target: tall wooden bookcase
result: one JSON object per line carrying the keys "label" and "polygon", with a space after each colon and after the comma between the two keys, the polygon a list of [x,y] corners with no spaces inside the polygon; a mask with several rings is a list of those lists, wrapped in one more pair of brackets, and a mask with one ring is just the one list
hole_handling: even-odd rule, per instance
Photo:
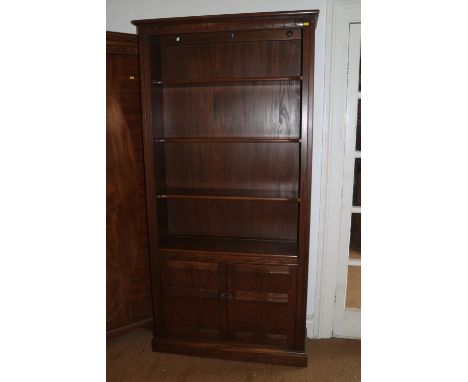
{"label": "tall wooden bookcase", "polygon": [[154,317],[153,350],[235,359],[306,366],[305,332],[311,176],[314,33],[318,11],[281,12],[140,20],[132,22],[138,27],[148,216]]}

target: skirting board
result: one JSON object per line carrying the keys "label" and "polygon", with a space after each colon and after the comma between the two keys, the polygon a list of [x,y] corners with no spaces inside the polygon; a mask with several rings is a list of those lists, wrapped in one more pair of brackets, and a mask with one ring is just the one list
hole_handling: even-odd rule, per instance
{"label": "skirting board", "polygon": [[307,315],[306,318],[306,324],[307,338],[315,338],[314,335],[313,325],[314,323],[314,316],[312,315]]}
{"label": "skirting board", "polygon": [[119,335],[121,335],[136,329],[143,328],[150,329],[151,331],[153,324],[153,318],[147,318],[149,319],[142,320],[128,325],[110,330],[109,329],[106,333],[106,338],[109,339],[113,338]]}

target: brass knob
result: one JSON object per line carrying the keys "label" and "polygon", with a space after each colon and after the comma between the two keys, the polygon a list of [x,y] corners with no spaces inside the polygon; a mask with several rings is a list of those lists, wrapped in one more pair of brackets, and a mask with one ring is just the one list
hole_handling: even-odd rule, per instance
{"label": "brass knob", "polygon": [[292,30],[288,30],[286,34],[287,34],[288,37],[291,37],[293,34]]}

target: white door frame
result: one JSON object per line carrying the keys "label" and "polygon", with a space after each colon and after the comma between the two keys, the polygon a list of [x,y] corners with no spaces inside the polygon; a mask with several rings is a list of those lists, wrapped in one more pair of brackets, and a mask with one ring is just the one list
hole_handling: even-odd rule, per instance
{"label": "white door frame", "polygon": [[347,82],[349,24],[361,22],[360,1],[329,0],[327,4],[327,24],[325,76],[325,98],[322,168],[319,234],[315,304],[314,331],[314,338],[330,338],[333,334],[336,287],[338,276],[339,252],[342,205],[343,173],[345,152],[345,141]]}
{"label": "white door frame", "polygon": [[355,160],[361,157],[361,152],[356,150],[356,133],[358,101],[360,97],[359,86],[359,65],[360,59],[361,27],[360,23],[351,23],[348,30],[349,36],[348,64],[346,119],[345,151],[343,171],[343,187],[340,226],[339,249],[339,255],[335,296],[335,307],[333,336],[340,337],[361,338],[361,309],[346,307],[346,300],[349,266],[361,267],[361,259],[349,259],[351,223],[353,213],[361,213],[361,207],[353,207],[353,192]]}

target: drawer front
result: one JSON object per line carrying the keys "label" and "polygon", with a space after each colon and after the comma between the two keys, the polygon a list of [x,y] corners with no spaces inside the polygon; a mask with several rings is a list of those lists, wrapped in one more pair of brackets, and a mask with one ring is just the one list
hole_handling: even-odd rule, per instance
{"label": "drawer front", "polygon": [[242,264],[228,264],[227,268],[228,318],[228,339],[232,341],[252,344],[273,346],[287,348],[293,347],[294,341],[296,298],[296,267],[292,266],[258,265]]}
{"label": "drawer front", "polygon": [[225,337],[226,327],[226,308],[224,300],[218,298],[225,289],[225,265],[216,262],[168,260],[163,260],[163,291],[164,321],[165,335],[174,338],[192,338],[218,340]]}

